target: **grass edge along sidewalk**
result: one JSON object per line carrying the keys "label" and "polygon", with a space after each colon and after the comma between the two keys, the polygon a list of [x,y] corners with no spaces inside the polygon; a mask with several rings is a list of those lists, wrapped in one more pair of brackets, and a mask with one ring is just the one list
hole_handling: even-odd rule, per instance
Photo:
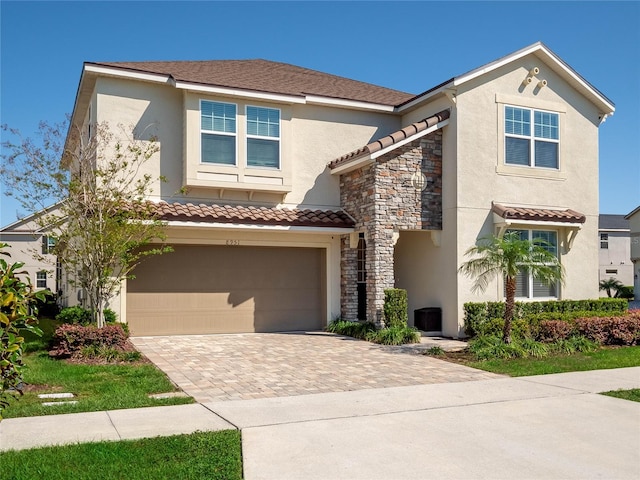
{"label": "grass edge along sidewalk", "polygon": [[242,478],[241,433],[235,429],[209,432],[196,432],[191,434],[117,441],[106,441],[46,447],[0,453],[0,463],[2,467],[2,478],[8,480],[33,480],[43,478],[50,480],[65,480],[71,478],[78,480],[110,480],[120,478],[135,480],[164,479],[168,478],[193,479],[233,480]]}

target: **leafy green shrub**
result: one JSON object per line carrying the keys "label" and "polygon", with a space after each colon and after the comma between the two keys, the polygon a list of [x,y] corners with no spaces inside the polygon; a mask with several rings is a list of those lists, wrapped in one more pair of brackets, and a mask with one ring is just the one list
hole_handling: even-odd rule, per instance
{"label": "leafy green shrub", "polygon": [[416,328],[405,326],[393,326],[375,331],[369,332],[366,337],[366,340],[379,344],[388,345],[400,345],[414,343],[419,343],[421,336],[419,331]]}
{"label": "leafy green shrub", "polygon": [[509,345],[503,341],[501,337],[497,336],[477,336],[469,342],[469,351],[479,360],[501,359],[514,358],[526,357],[526,352],[522,347],[519,341],[515,337]]}
{"label": "leafy green shrub", "polygon": [[384,303],[384,319],[386,327],[406,327],[408,318],[408,310],[407,291],[403,289],[392,289],[383,290],[385,298]]}
{"label": "leafy green shrub", "polygon": [[[552,312],[564,315],[574,312],[599,312],[597,316],[625,314],[628,309],[628,303],[625,299],[613,298],[603,298],[588,300],[568,300],[533,302],[516,302],[514,312],[514,320],[525,318],[533,325],[533,320],[539,315],[550,315],[539,319],[558,320],[563,318],[550,318]],[[470,302],[464,304],[464,317],[465,333],[471,337],[478,335],[482,330],[482,325],[491,319],[504,317],[505,302]]]}
{"label": "leafy green shrub", "polygon": [[116,347],[92,344],[82,348],[79,355],[84,358],[98,358],[109,362],[120,361],[124,361],[128,362],[140,360],[141,354],[137,351],[124,351]]}
{"label": "leafy green shrub", "polygon": [[[34,292],[33,288],[29,280],[23,281],[19,276],[25,273],[19,270],[25,265],[20,262],[10,264],[4,259],[0,258],[0,421],[2,417],[2,410],[8,406],[10,398],[17,394],[22,394],[21,388],[23,376],[24,363],[22,358],[24,342],[23,332],[31,332],[37,335],[41,335],[41,331],[37,326],[37,301],[44,301],[49,292],[45,291]],[[8,252],[1,251],[8,245],[0,242],[0,255],[11,256]]]}
{"label": "leafy green shrub", "polygon": [[52,347],[48,354],[52,357],[59,358],[82,357],[83,351],[95,353],[105,348],[112,348],[121,351],[125,351],[127,347],[127,335],[120,325],[110,325],[100,328],[93,326],[88,326],[68,324],[64,324],[56,329],[52,342]]}
{"label": "leafy green shrub", "polygon": [[633,299],[634,297],[634,287],[632,286],[623,286],[618,290],[618,294],[617,296],[618,298],[627,299]]}
{"label": "leafy green shrub", "polygon": [[573,354],[577,352],[583,352],[583,353],[595,351],[599,346],[597,343],[581,335],[573,335],[565,339],[559,339],[548,344],[551,353],[562,354]]}
{"label": "leafy green shrub", "polygon": [[434,346],[427,349],[424,353],[425,355],[434,356],[439,356],[444,354],[444,350],[439,346]]}
{"label": "leafy green shrub", "polygon": [[[488,321],[478,325],[477,336],[501,336],[504,328],[504,318],[493,318]],[[512,321],[512,337],[521,338],[531,336],[530,324],[523,319],[517,319]]]}
{"label": "leafy green shrub", "polygon": [[376,330],[376,326],[371,322],[360,322],[337,319],[331,322],[325,329],[326,331],[359,339],[365,339],[368,333]]}
{"label": "leafy green shrub", "polygon": [[[67,307],[61,310],[60,313],[55,316],[55,319],[61,322],[69,324],[74,324],[87,325],[91,324],[93,316],[91,310],[78,306],[74,306],[70,307]],[[105,309],[104,314],[106,324],[107,323],[114,323],[117,321],[117,317],[114,311],[110,309]]]}

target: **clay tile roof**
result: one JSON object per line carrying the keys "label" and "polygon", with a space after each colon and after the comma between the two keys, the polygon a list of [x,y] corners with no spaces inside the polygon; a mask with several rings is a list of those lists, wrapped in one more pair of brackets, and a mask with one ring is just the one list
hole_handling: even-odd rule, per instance
{"label": "clay tile roof", "polygon": [[530,208],[505,206],[494,203],[491,210],[506,220],[544,221],[554,222],[575,223],[585,223],[586,219],[585,215],[570,209],[563,209],[565,210],[555,209]]}
{"label": "clay tile roof", "polygon": [[167,221],[190,221],[210,223],[231,223],[261,225],[298,226],[344,228],[351,228],[355,225],[353,219],[343,211],[314,210],[306,209],[305,210],[267,207],[220,205],[200,205],[161,202],[156,205],[156,212],[159,219]]}
{"label": "clay tile roof", "polygon": [[363,156],[371,154],[393,145],[411,136],[421,132],[449,118],[450,114],[450,110],[444,110],[434,115],[414,123],[398,131],[394,132],[367,145],[342,156],[332,161],[328,164],[329,168],[333,169],[346,162]]}
{"label": "clay tile roof", "polygon": [[258,59],[246,60],[177,61],[117,62],[96,62],[92,64],[109,67],[169,76],[178,81],[195,84],[296,96],[311,95],[394,106],[415,98],[412,94],[313,70],[288,64]]}

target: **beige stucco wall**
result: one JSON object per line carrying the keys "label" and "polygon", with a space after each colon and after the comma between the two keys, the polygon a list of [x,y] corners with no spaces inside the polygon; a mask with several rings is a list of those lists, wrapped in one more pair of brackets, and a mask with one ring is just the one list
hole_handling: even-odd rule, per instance
{"label": "beige stucco wall", "polygon": [[0,243],[7,243],[9,246],[4,251],[9,253],[12,257],[4,259],[8,262],[13,263],[21,262],[25,265],[18,271],[26,272],[26,276],[21,274],[21,278],[28,277],[36,290],[43,289],[37,287],[37,273],[43,271],[47,273],[47,288],[54,292],[56,288],[55,272],[56,266],[56,257],[50,254],[42,255],[43,259],[34,258],[34,254],[41,255],[42,247],[42,235],[38,234],[24,233],[0,233]]}
{"label": "beige stucco wall", "polygon": [[[443,310],[443,334],[454,336],[463,335],[463,304],[472,301],[494,301],[503,299],[502,279],[496,279],[483,294],[471,293],[473,280],[457,274],[457,268],[466,260],[465,253],[481,237],[495,232],[493,215],[491,211],[492,202],[521,206],[570,208],[585,214],[587,218],[569,250],[564,228],[544,226],[521,226],[527,228],[557,231],[560,243],[561,260],[566,270],[566,283],[561,289],[561,299],[598,298],[598,245],[593,240],[597,236],[598,214],[598,137],[599,113],[594,105],[576,91],[536,57],[529,56],[462,84],[452,91],[455,101],[455,106],[444,96],[437,97],[430,103],[405,115],[403,125],[419,120],[452,105],[450,124],[443,129],[443,224],[441,246],[436,248],[418,234],[402,233],[398,243],[405,252],[400,255],[401,264],[397,265],[398,285],[409,285],[410,311],[416,306],[441,306]],[[504,165],[504,104],[554,111],[560,114],[560,167],[558,171]],[[533,65],[540,68],[538,80],[545,78],[549,84],[541,89],[532,84],[523,89],[522,82]],[[411,255],[421,266],[430,263],[438,268],[411,270]]]}
{"label": "beige stucco wall", "polygon": [[[617,279],[625,285],[629,286],[633,285],[633,265],[630,252],[631,246],[630,236],[629,232],[619,232],[600,230],[599,234],[608,233],[608,248],[599,248],[599,280],[605,280],[611,278]],[[598,236],[598,246],[601,243]],[[605,292],[600,292],[601,297]]]}
{"label": "beige stucco wall", "polygon": [[[224,200],[252,204],[328,207],[339,207],[339,180],[328,171],[327,163],[342,155],[401,127],[399,118],[389,114],[322,107],[323,106],[278,103],[193,92],[183,92],[170,86],[130,80],[101,77],[96,80],[95,116],[98,122],[106,122],[111,126],[134,126],[138,132],[144,132],[143,139],[155,134],[160,142],[160,151],[144,166],[144,173],[161,174],[169,180],[165,185],[157,181],[153,186],[153,196],[168,201],[212,202]],[[237,104],[237,149],[238,165],[234,167],[200,163],[200,100],[227,102]],[[245,113],[247,105],[280,109],[281,115],[281,169],[246,168]],[[188,186],[186,195],[179,192],[182,186]]]}
{"label": "beige stucco wall", "polygon": [[[534,56],[528,56],[465,84],[457,92],[458,125],[457,152],[458,156],[457,199],[457,254],[459,264],[464,261],[464,252],[475,243],[478,237],[493,233],[493,220],[490,211],[492,202],[513,205],[571,208],[586,215],[587,220],[577,235],[571,249],[565,244],[561,250],[561,260],[566,270],[566,283],[560,292],[563,299],[598,298],[598,248],[593,239],[597,236],[598,216],[598,112],[595,106],[569,86],[547,66]],[[560,122],[560,167],[558,171],[526,167],[505,166],[503,158],[504,138],[504,104],[548,110],[559,112]],[[467,301],[502,299],[502,286],[500,281],[494,282],[483,295],[470,294],[471,280],[460,276],[459,283],[459,309]],[[533,66],[541,68],[537,79],[546,79],[549,85],[539,90],[534,84],[523,87],[522,81]],[[564,238],[565,230],[557,227],[536,226],[527,228],[557,230],[559,240]]]}

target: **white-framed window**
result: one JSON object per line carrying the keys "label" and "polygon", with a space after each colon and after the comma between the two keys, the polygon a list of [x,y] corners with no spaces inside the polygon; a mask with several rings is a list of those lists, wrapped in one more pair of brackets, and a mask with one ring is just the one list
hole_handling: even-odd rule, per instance
{"label": "white-framed window", "polygon": [[200,105],[201,129],[201,163],[212,163],[233,166],[237,164],[236,155],[236,134],[237,130],[236,125],[237,122],[236,117],[237,107],[235,104],[201,100]]}
{"label": "white-framed window", "polygon": [[42,235],[42,254],[48,254],[52,253],[55,246],[55,238],[48,236],[44,235],[43,237]]}
{"label": "white-framed window", "polygon": [[247,124],[247,166],[252,167],[262,167],[280,169],[280,110],[271,108],[247,106],[246,110]]}
{"label": "white-framed window", "polygon": [[559,114],[541,110],[505,105],[505,164],[553,169],[559,169]]}
{"label": "white-framed window", "polygon": [[[534,299],[545,298],[558,298],[558,283],[548,285],[535,278],[532,274],[525,269],[522,269],[516,278],[516,298]],[[558,256],[558,236],[556,231],[513,229],[507,232],[518,232],[522,240],[534,241],[539,239],[545,242],[540,245],[554,255]]]}
{"label": "white-framed window", "polygon": [[36,273],[36,287],[39,288],[47,288],[47,274],[45,271],[41,271]]}
{"label": "white-framed window", "polygon": [[609,237],[608,233],[601,233],[600,236],[600,248],[603,249],[608,249],[608,241]]}

